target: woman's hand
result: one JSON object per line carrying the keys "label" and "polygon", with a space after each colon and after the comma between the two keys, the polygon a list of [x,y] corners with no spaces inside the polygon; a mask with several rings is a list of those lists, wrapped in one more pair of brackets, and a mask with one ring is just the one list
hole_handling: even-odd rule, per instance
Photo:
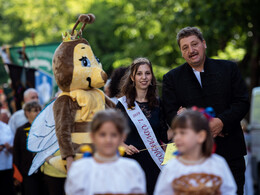
{"label": "woman's hand", "polygon": [[125,149],[126,154],[128,155],[132,155],[136,153],[139,153],[140,152],[136,147],[132,145],[128,145],[124,143],[122,145]]}
{"label": "woman's hand", "polygon": [[177,113],[177,115],[179,115],[183,112],[187,110],[186,108],[181,106],[178,110]]}

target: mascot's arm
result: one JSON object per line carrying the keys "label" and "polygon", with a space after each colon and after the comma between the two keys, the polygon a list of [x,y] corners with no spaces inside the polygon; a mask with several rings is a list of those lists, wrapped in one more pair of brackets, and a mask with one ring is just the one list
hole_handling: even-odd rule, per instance
{"label": "mascot's arm", "polygon": [[66,159],[66,158],[71,156],[74,157],[75,155],[75,150],[74,152],[73,144],[71,138],[71,133],[74,132],[75,128],[75,124],[74,124],[76,112],[80,108],[76,101],[73,101],[70,96],[64,95],[62,96],[61,96],[55,101],[53,109],[56,128],[56,134],[58,141],[60,149],[60,151],[62,159]]}
{"label": "mascot's arm", "polygon": [[105,95],[105,107],[106,109],[110,108],[114,108],[117,106],[115,104],[110,98]]}

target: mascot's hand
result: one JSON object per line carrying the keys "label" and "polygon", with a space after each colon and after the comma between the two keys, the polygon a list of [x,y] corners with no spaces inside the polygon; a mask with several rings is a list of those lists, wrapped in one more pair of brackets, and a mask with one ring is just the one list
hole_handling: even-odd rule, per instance
{"label": "mascot's hand", "polygon": [[67,172],[68,172],[70,168],[72,163],[74,160],[75,159],[71,156],[70,156],[66,158],[67,164]]}

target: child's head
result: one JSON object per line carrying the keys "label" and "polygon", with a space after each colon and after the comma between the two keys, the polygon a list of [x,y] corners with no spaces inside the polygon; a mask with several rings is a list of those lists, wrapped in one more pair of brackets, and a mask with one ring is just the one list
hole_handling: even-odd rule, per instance
{"label": "child's head", "polygon": [[121,112],[111,109],[106,109],[108,110],[101,111],[95,114],[95,115],[91,124],[91,136],[96,149],[99,153],[105,156],[111,156],[115,155],[119,146],[124,140],[128,131],[127,124],[126,120]]}
{"label": "child's head", "polygon": [[201,152],[203,156],[208,157],[211,155],[212,151],[213,143],[213,139],[210,131],[208,119],[201,113],[197,111],[195,111],[188,109],[179,115],[175,117],[175,118],[172,123],[171,128],[173,129],[174,133],[174,142],[175,142],[180,153],[188,153],[192,151],[192,150],[196,148],[196,146],[201,147]]}

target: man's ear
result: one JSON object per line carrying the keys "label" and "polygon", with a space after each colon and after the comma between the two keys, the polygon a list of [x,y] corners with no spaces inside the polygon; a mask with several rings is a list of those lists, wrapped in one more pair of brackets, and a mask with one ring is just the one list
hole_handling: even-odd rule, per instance
{"label": "man's ear", "polygon": [[203,42],[204,48],[207,48],[206,41],[204,39]]}

